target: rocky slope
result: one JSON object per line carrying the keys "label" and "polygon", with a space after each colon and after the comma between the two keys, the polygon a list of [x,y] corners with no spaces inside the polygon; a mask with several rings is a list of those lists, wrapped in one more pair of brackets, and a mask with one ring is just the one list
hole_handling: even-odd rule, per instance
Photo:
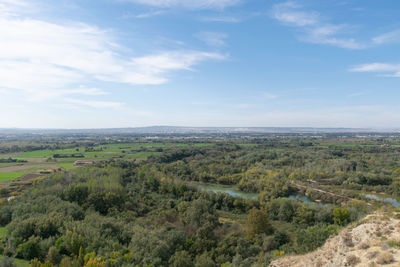
{"label": "rocky slope", "polygon": [[330,238],[323,247],[311,253],[299,256],[291,256],[282,258],[271,263],[270,267],[294,267],[299,266],[303,267],[307,266],[314,267],[325,266],[329,267],[346,266],[366,266],[370,267],[377,266],[399,266],[400,256],[400,219],[395,219],[399,216],[389,216],[382,213],[375,213],[368,216],[356,225],[353,225],[346,228],[337,236]]}

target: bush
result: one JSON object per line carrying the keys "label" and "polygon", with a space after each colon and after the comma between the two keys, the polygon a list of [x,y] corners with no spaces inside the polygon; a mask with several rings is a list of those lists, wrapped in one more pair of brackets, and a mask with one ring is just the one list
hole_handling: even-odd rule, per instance
{"label": "bush", "polygon": [[379,264],[389,264],[393,262],[394,260],[394,259],[393,255],[389,252],[384,252],[380,255],[379,255],[376,262]]}
{"label": "bush", "polygon": [[211,257],[209,257],[205,252],[204,254],[197,256],[195,260],[195,267],[215,267],[215,264]]}
{"label": "bush", "polygon": [[347,264],[351,265],[349,266],[354,266],[360,262],[359,256],[358,258],[357,256],[350,254],[352,255],[348,255],[346,258]]}
{"label": "bush", "polygon": [[273,233],[273,229],[268,219],[268,214],[264,211],[253,208],[250,212],[248,216],[247,223],[247,233],[250,238],[253,238],[258,235],[263,233],[268,235]]}
{"label": "bush", "polygon": [[4,226],[11,222],[12,218],[12,211],[10,207],[9,206],[5,206],[1,208],[0,209],[0,226]]}
{"label": "bush", "polygon": [[30,238],[27,242],[20,244],[17,249],[17,257],[24,258],[22,259],[30,260],[36,258],[41,258],[41,251],[38,240],[37,238]]}
{"label": "bush", "polygon": [[16,267],[16,264],[15,264],[13,259],[9,257],[5,256],[1,258],[0,263],[0,267]]}
{"label": "bush", "polygon": [[322,225],[313,226],[306,228],[308,229],[300,230],[297,234],[297,248],[298,252],[302,253],[311,251],[323,245],[328,237],[332,235],[337,233],[339,227],[332,225],[328,226]]}
{"label": "bush", "polygon": [[47,260],[51,262],[51,263],[55,265],[59,264],[61,260],[61,256],[60,256],[59,252],[56,247],[50,247],[50,248],[47,255]]}
{"label": "bush", "polygon": [[348,210],[344,208],[336,208],[333,210],[334,222],[339,225],[344,225],[348,222],[350,218],[350,214]]}

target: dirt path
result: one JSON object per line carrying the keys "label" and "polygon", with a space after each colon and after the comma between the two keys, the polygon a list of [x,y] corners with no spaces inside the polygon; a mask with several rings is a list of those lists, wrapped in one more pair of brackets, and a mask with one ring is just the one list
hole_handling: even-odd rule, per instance
{"label": "dirt path", "polygon": [[12,172],[29,169],[36,168],[54,169],[60,167],[56,164],[42,164],[28,165],[22,164],[24,165],[19,165],[6,167],[0,168],[0,173],[8,172]]}
{"label": "dirt path", "polygon": [[327,191],[320,189],[312,187],[310,187],[298,184],[293,182],[292,184],[299,189],[307,189],[311,190],[325,194],[340,198],[341,199],[348,201],[351,200],[356,200],[356,199],[348,197],[349,196],[341,195]]}
{"label": "dirt path", "polygon": [[45,162],[49,159],[47,158],[26,158],[22,159],[25,160],[29,162]]}

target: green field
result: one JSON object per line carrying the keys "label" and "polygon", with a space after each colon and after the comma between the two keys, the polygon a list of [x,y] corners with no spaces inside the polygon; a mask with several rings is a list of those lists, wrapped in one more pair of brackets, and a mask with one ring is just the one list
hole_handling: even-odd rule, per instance
{"label": "green field", "polygon": [[[119,143],[117,144],[110,144],[100,145],[88,148],[81,146],[74,148],[51,150],[42,150],[4,154],[0,154],[0,159],[5,159],[10,158],[28,160],[29,162],[7,163],[0,163],[0,168],[15,166],[27,165],[32,166],[32,168],[10,172],[0,172],[0,182],[10,181],[18,178],[27,173],[31,173],[36,171],[46,169],[42,166],[39,168],[35,167],[39,164],[41,165],[50,164],[55,164],[67,170],[74,168],[74,162],[77,160],[87,160],[119,158],[131,159],[140,158],[146,158],[152,155],[161,154],[160,149],[176,147],[187,147],[191,146],[200,147],[214,145],[211,143],[198,143],[194,144],[174,143]],[[79,153],[83,155],[83,157],[63,157],[64,155]],[[52,158],[56,154],[62,155],[62,156],[48,162],[45,161],[46,158]],[[36,159],[35,161],[29,161],[30,159]]]}
{"label": "green field", "polygon": [[[3,182],[16,179],[23,176],[25,174],[35,172],[39,170],[42,170],[42,168],[30,168],[28,169],[12,172],[0,172],[0,182]],[[34,165],[32,166],[34,167]]]}
{"label": "green field", "polygon": [[[63,154],[78,153],[82,153],[86,159],[103,158],[111,158],[115,156],[136,154],[143,151],[139,150],[144,150],[150,154],[144,155],[147,156],[157,151],[154,151],[159,148],[180,147],[186,147],[191,146],[191,144],[171,143],[133,143],[129,144],[114,144],[100,145],[91,148],[97,151],[85,151],[85,147],[79,147],[66,149],[54,150],[42,150],[26,152],[12,153],[0,155],[0,158],[9,158],[9,157],[17,159],[44,158],[51,158],[55,154]],[[208,146],[213,145],[210,143],[197,143],[192,146]],[[6,166],[13,166],[5,162]]]}

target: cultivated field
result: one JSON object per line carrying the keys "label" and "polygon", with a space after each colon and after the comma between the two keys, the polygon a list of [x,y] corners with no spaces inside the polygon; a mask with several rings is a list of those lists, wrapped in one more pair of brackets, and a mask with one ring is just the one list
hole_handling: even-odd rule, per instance
{"label": "cultivated field", "polygon": [[[47,174],[59,168],[68,169],[85,165],[98,161],[110,159],[142,160],[152,155],[160,154],[165,148],[178,147],[186,147],[190,144],[174,143],[119,143],[115,144],[110,144],[91,146],[77,146],[72,148],[52,150],[48,149],[31,151],[0,154],[0,161],[9,159],[18,160],[17,162],[10,162],[0,163],[0,187],[4,186],[18,180],[28,180],[25,178],[37,177],[41,174]],[[211,144],[205,143],[200,143],[193,146],[206,146]]]}

